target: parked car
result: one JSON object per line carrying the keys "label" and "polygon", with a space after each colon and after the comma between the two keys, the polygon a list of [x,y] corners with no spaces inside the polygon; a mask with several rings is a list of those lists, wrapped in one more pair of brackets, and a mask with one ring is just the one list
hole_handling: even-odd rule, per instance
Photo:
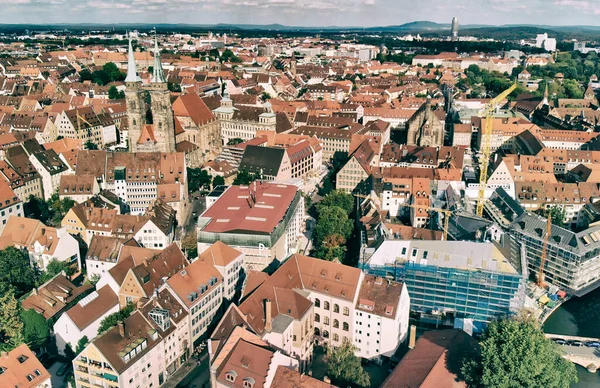
{"label": "parked car", "polygon": [[557,344],[562,345],[566,345],[567,343],[567,341],[561,338],[552,338],[552,341],[556,343]]}
{"label": "parked car", "polygon": [[57,360],[48,353],[45,353],[38,357],[38,359],[46,369],[53,365],[56,361]]}
{"label": "parked car", "polygon": [[583,346],[583,342],[578,340],[572,340],[567,342],[568,346],[579,347]]}
{"label": "parked car", "polygon": [[62,376],[68,373],[68,372],[72,367],[72,363],[67,363],[63,365],[57,370],[57,375],[60,376]]}
{"label": "parked car", "polygon": [[600,342],[596,341],[589,341],[585,343],[585,346],[588,347],[592,348],[596,348],[600,347]]}

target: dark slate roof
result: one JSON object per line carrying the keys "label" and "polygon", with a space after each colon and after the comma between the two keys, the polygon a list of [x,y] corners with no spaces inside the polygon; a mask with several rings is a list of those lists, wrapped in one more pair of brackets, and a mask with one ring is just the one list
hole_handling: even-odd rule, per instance
{"label": "dark slate roof", "polygon": [[489,200],[494,206],[497,210],[498,209],[507,220],[512,221],[524,213],[525,211],[519,203],[519,202],[512,198],[503,188],[499,187],[492,194]]}
{"label": "dark slate roof", "polygon": [[259,173],[263,175],[274,176],[278,174],[282,161],[283,157],[285,153],[285,149],[281,148],[264,147],[251,145],[248,145],[245,150],[238,170],[240,171],[244,170],[250,173]]}
{"label": "dark slate roof", "polygon": [[516,136],[515,141],[518,148],[521,153],[527,155],[536,155],[545,147],[540,140],[532,134],[529,130],[525,130],[520,134]]}

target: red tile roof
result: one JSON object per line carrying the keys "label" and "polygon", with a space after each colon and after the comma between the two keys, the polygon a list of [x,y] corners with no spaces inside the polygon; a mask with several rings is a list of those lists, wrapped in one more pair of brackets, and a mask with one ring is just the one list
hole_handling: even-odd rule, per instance
{"label": "red tile roof", "polygon": [[274,229],[283,219],[298,190],[296,186],[275,184],[260,182],[247,186],[231,186],[201,217],[211,219],[205,227],[203,231],[216,233],[248,231],[266,233],[271,233]]}

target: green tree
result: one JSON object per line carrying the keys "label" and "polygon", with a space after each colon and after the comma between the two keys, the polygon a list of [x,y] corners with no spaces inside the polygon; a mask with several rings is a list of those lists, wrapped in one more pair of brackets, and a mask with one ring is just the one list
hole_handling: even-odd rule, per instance
{"label": "green tree", "polygon": [[174,92],[181,92],[182,90],[180,84],[176,83],[169,82],[167,83],[168,89],[169,91]]}
{"label": "green tree", "polygon": [[8,290],[10,291],[0,293],[0,351],[9,351],[13,349],[24,342],[23,329],[23,323],[20,318],[19,312],[20,308],[19,302],[15,297],[14,290]]}
{"label": "green tree", "polygon": [[228,141],[227,145],[236,145],[241,143],[245,141],[244,140],[240,138],[233,138]]}
{"label": "green tree", "polygon": [[354,207],[354,199],[352,195],[344,192],[340,190],[334,190],[326,195],[321,202],[319,202],[317,206],[320,207],[324,206],[326,207],[337,206],[343,209],[347,214],[351,213]]}
{"label": "green tree", "polygon": [[333,234],[326,237],[325,239],[315,251],[313,254],[316,257],[323,260],[332,261],[336,259],[341,262],[344,258],[347,250],[344,244],[346,243],[346,239],[341,236],[337,234]]}
{"label": "green tree", "polygon": [[75,205],[75,201],[67,197],[61,200],[57,192],[54,192],[48,202],[52,213],[52,217],[49,223],[55,226],[59,226],[62,220],[68,211]]}
{"label": "green tree", "polygon": [[218,175],[214,177],[212,183],[212,187],[214,188],[217,186],[221,185],[225,185],[225,181],[224,177]]}
{"label": "green tree", "polygon": [[251,173],[245,170],[240,170],[237,175],[233,182],[234,185],[247,185],[258,179],[262,179],[259,175]]}
{"label": "green tree", "polygon": [[44,317],[44,316],[32,309],[27,310],[22,310],[20,316],[23,326],[23,333],[25,342],[29,347],[34,349],[39,348],[46,344],[50,336],[50,331],[48,323]]}
{"label": "green tree", "polygon": [[317,208],[317,223],[313,232],[313,236],[317,247],[320,247],[321,243],[325,241],[328,236],[336,234],[346,239],[351,235],[353,228],[353,223],[351,219],[349,219],[345,210],[337,206],[326,207],[325,205]]}
{"label": "green tree", "polygon": [[100,323],[98,331],[98,335],[111,328],[115,326],[119,322],[121,322],[128,318],[135,309],[135,304],[129,302],[124,308],[119,311],[109,315],[104,318]]}
{"label": "green tree", "polygon": [[262,101],[266,101],[271,99],[272,97],[269,93],[265,92],[263,92],[261,96]]}
{"label": "green tree", "polygon": [[364,387],[369,387],[370,383],[370,378],[366,371],[362,367],[360,358],[354,355],[356,349],[347,339],[339,347],[328,347],[328,354],[326,359],[327,365],[327,374],[336,380],[344,383],[344,385],[353,384]]}
{"label": "green tree", "polygon": [[565,219],[566,215],[565,208],[559,205],[554,205],[549,208],[540,208],[539,214],[546,219],[549,211],[551,214],[551,220],[552,224],[562,227],[565,225]]}
{"label": "green tree", "polygon": [[539,387],[552,388],[567,388],[578,379],[574,365],[561,357],[561,353],[557,345],[546,338],[538,323],[531,317],[521,315],[514,317],[492,322],[481,337],[481,346],[479,354],[465,361],[462,368],[462,372],[469,387],[526,388],[535,388]]}
{"label": "green tree", "polygon": [[125,74],[121,72],[118,68],[115,63],[111,62],[107,62],[109,63],[104,64],[102,70],[103,71],[107,74],[109,81],[109,82],[122,81],[125,79]]}
{"label": "green tree", "polygon": [[33,195],[30,195],[27,202],[24,205],[24,211],[25,217],[41,220],[40,221],[45,224],[48,224],[48,221],[53,217],[53,212],[50,208],[49,204],[44,200]]}
{"label": "green tree", "polygon": [[81,351],[83,351],[87,345],[89,341],[88,337],[86,336],[84,336],[80,338],[77,344],[75,352],[77,354],[81,353]]}
{"label": "green tree", "polygon": [[187,168],[188,186],[188,191],[191,193],[209,188],[212,181],[212,177],[208,173],[207,171],[199,168]]}
{"label": "green tree", "polygon": [[36,285],[36,274],[30,263],[29,257],[27,253],[14,247],[9,247],[0,251],[0,293],[6,292],[11,287],[14,291],[16,297],[20,297],[31,290]]}
{"label": "green tree", "polygon": [[234,54],[230,49],[226,49],[221,56],[221,61],[226,62],[237,63],[241,63],[242,61],[239,57]]}
{"label": "green tree", "polygon": [[125,96],[124,91],[119,91],[115,85],[111,85],[108,91],[108,96],[110,100],[113,100],[125,98]]}
{"label": "green tree", "polygon": [[99,274],[95,274],[88,278],[89,285],[90,283],[92,286],[96,286],[96,285],[100,279],[100,275]]}
{"label": "green tree", "polygon": [[42,284],[53,278],[55,276],[63,271],[64,271],[66,276],[70,276],[74,274],[75,270],[70,263],[64,261],[60,261],[53,259],[48,265],[44,274],[40,278],[38,282],[40,284]]}
{"label": "green tree", "polygon": [[84,145],[86,150],[98,150],[99,148],[97,144],[90,140],[87,140]]}

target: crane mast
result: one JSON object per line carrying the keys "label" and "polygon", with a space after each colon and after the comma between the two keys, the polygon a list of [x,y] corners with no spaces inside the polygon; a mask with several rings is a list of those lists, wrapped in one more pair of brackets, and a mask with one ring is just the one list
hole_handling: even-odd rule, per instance
{"label": "crane mast", "polygon": [[485,193],[487,186],[489,161],[491,156],[491,139],[493,128],[494,113],[496,106],[517,88],[517,84],[515,83],[499,95],[491,100],[485,107],[485,127],[480,129],[481,136],[480,157],[480,184],[477,201],[476,214],[481,217],[483,214],[483,210],[485,202]]}

